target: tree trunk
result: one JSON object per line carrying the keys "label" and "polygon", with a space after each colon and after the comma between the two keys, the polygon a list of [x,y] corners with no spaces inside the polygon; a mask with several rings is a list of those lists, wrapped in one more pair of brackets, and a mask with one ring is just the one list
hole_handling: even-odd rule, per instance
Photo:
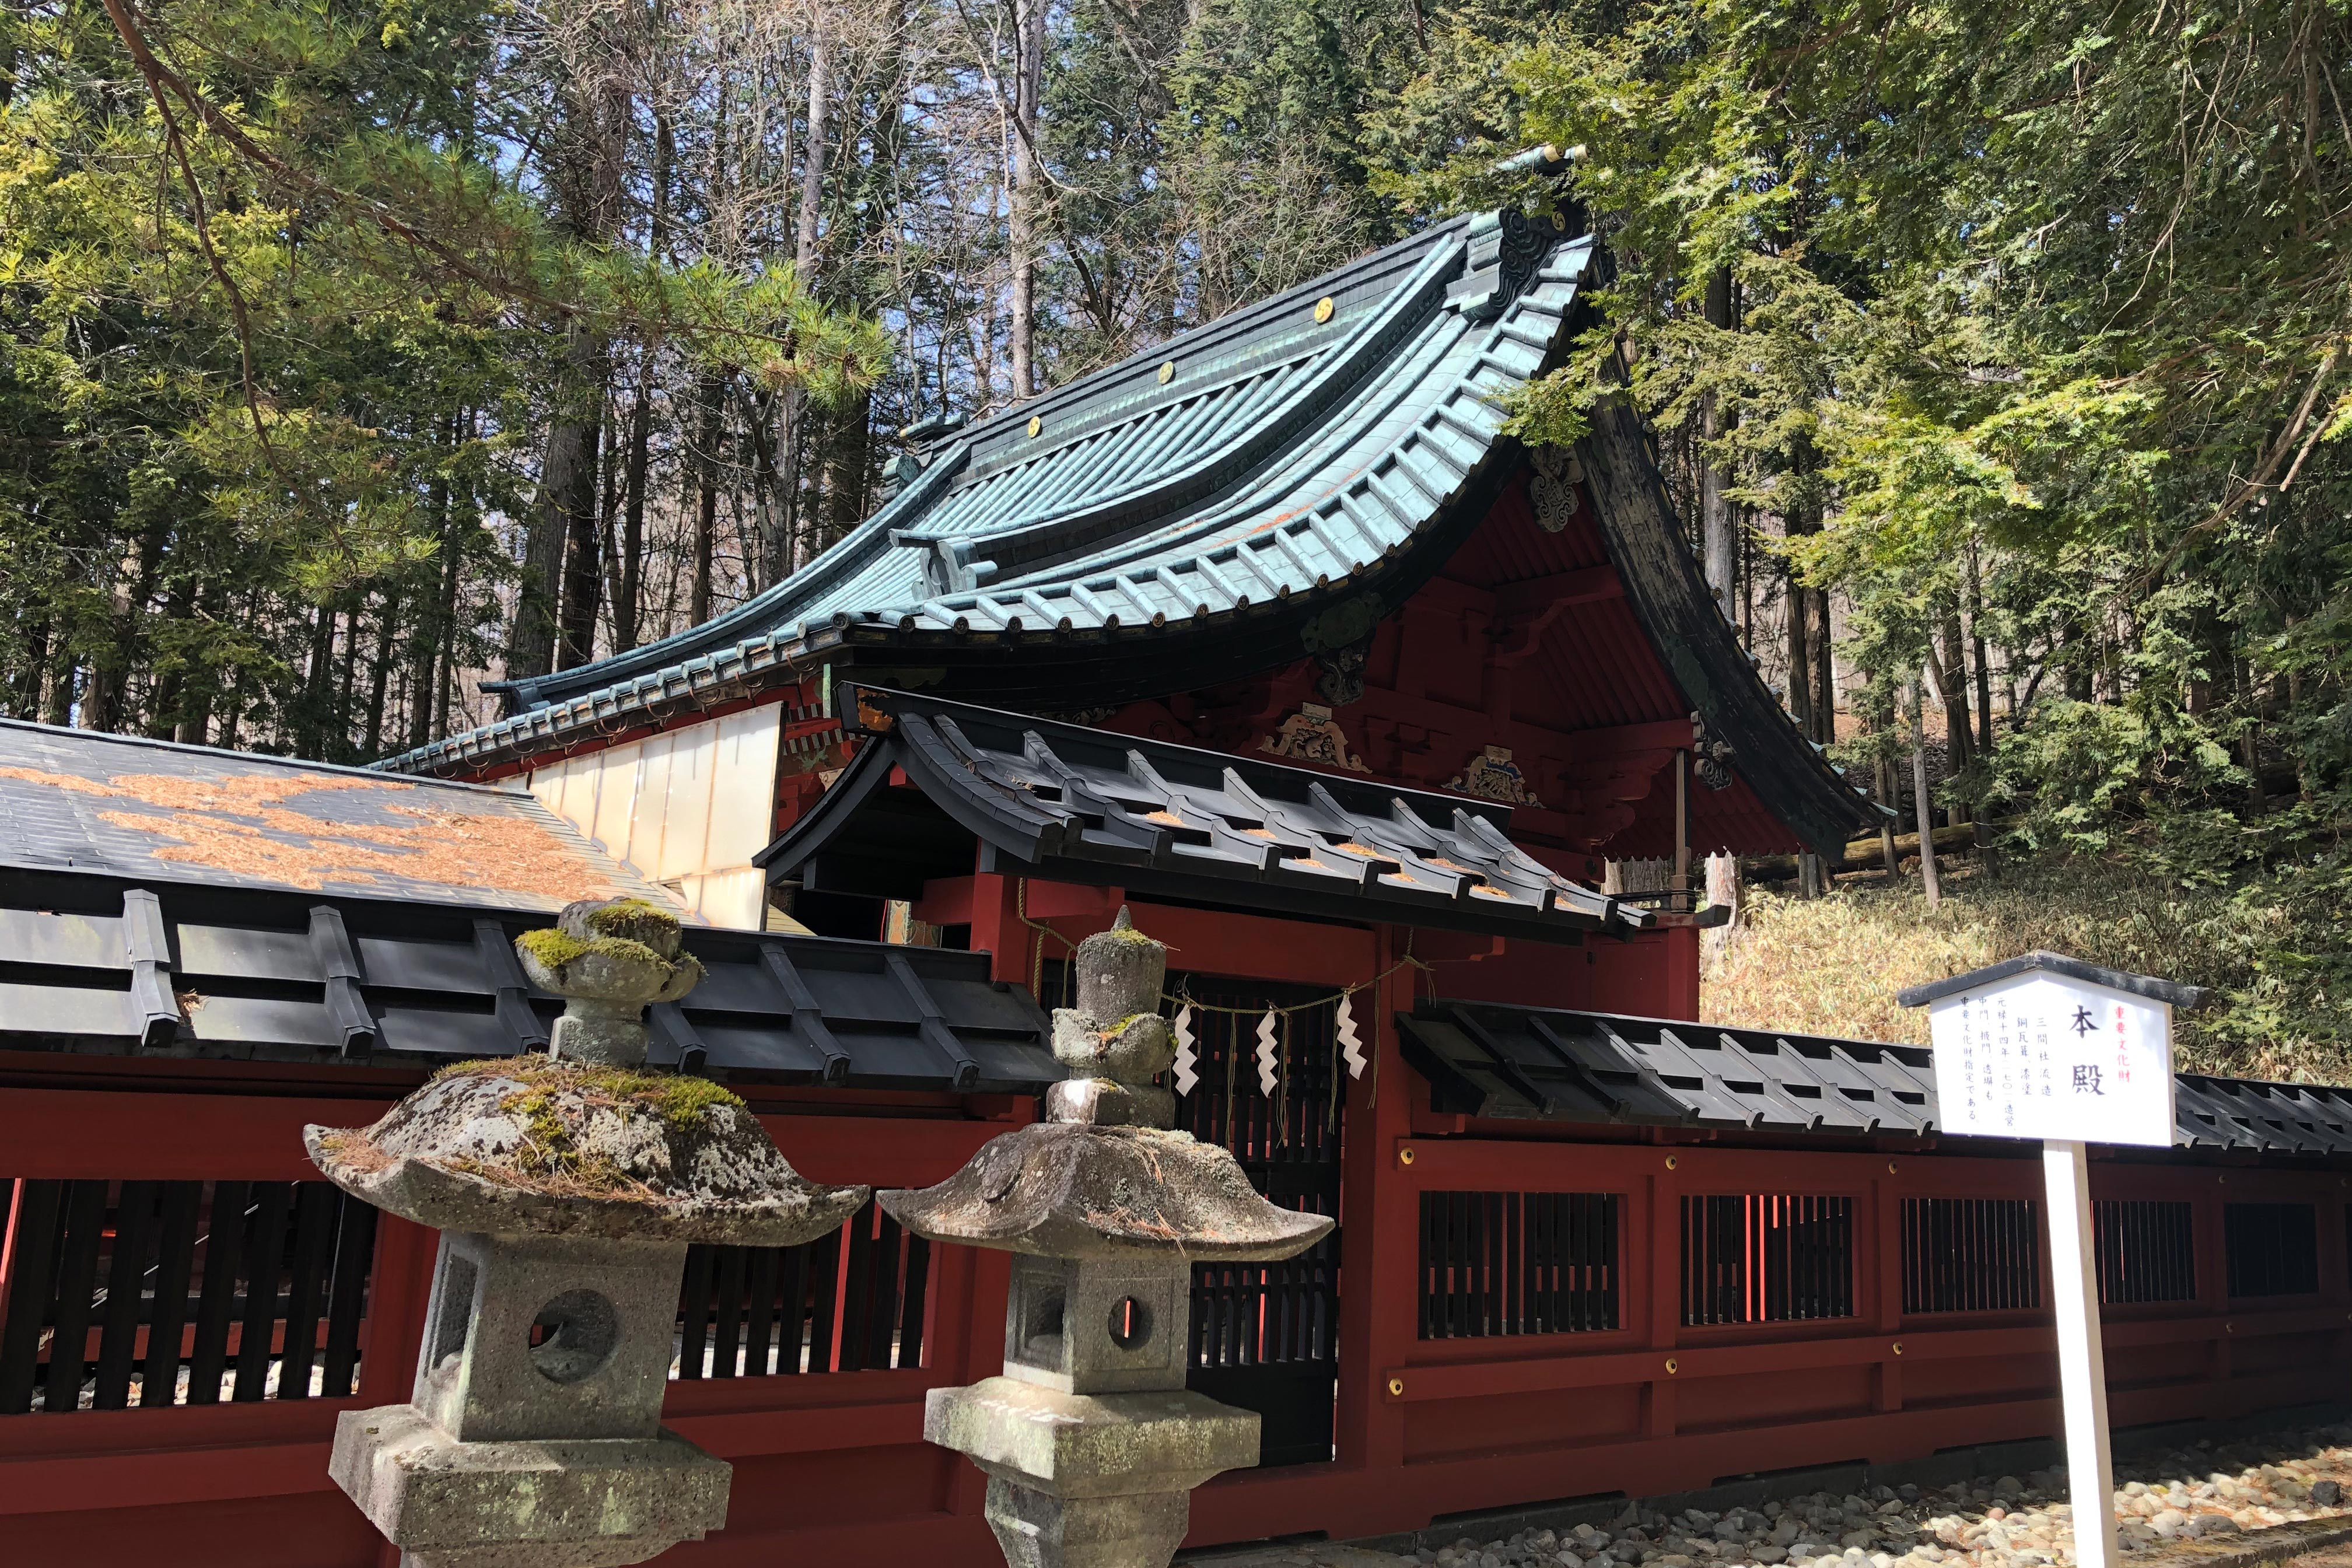
{"label": "tree trunk", "polygon": [[719,450],[723,434],[724,384],[713,375],[698,383],[697,400],[699,419],[694,456],[698,477],[698,494],[693,547],[692,574],[688,619],[689,626],[699,626],[711,618]]}
{"label": "tree trunk", "polygon": [[755,392],[748,404],[746,432],[752,450],[754,528],[761,542],[760,572],[751,585],[754,592],[763,591],[788,577],[796,558],[793,521],[796,484],[786,482],[779,458],[780,437],[771,421],[781,416],[789,438],[797,444],[805,421],[793,406],[796,400],[789,390],[781,396],[763,390]]}
{"label": "tree trunk", "polygon": [[72,653],[70,633],[58,635],[47,679],[41,714],[42,722],[60,726],[70,724],[74,712],[78,668],[78,661]]}
{"label": "tree trunk", "polygon": [[572,489],[564,500],[565,550],[558,668],[571,668],[592,660],[599,610],[603,598],[600,461],[604,443],[604,417],[609,371],[602,335],[594,335],[588,347],[593,358],[578,365],[587,403],[583,420],[579,426]]}
{"label": "tree trunk", "polygon": [[[1899,872],[1899,859],[1893,816],[1882,814],[1879,818],[1879,836],[1882,853],[1890,887]],[[1883,754],[1875,763],[1875,784],[1879,804],[1892,812],[1900,812],[1900,795],[1895,788],[1895,770]]]}
{"label": "tree trunk", "polygon": [[1813,722],[1812,739],[1825,746],[1834,743],[1837,704],[1836,676],[1831,633],[1831,608],[1827,589],[1810,590],[1813,614],[1809,630],[1811,641],[1810,664],[1814,681],[1814,693],[1811,707]]}
{"label": "tree trunk", "polygon": [[1037,257],[1039,163],[1036,144],[1042,81],[1046,0],[1016,0],[1013,162],[1009,240],[1012,300],[1009,336],[1013,400],[1033,396],[1039,388],[1034,355],[1035,286]]}
{"label": "tree trunk", "polygon": [[[1734,617],[1733,594],[1736,556],[1733,507],[1727,495],[1730,477],[1711,463],[1702,465],[1700,479],[1700,507],[1705,578],[1727,620]],[[1732,322],[1732,279],[1728,268],[1718,268],[1710,277],[1705,298],[1705,318],[1711,326],[1727,330]],[[1701,424],[1703,438],[1710,442],[1722,438],[1729,421],[1718,411],[1717,395],[1710,390],[1702,395]]]}
{"label": "tree trunk", "polygon": [[46,613],[26,623],[24,635],[26,647],[23,665],[17,676],[11,709],[14,716],[26,719],[37,718],[41,710],[44,679],[50,658],[51,619]]}
{"label": "tree trunk", "polygon": [[107,649],[91,659],[90,675],[79,718],[80,728],[96,731],[117,731],[128,718],[127,697],[131,672],[139,666],[145,607],[153,591],[164,543],[161,523],[146,528],[120,562],[111,589],[110,634]]}
{"label": "tree trunk", "polygon": [[1808,634],[1810,593],[1799,584],[1792,568],[1789,575],[1785,595],[1789,669],[1788,700],[1790,710],[1803,734],[1811,735],[1811,709],[1812,688],[1810,667],[1811,638]]}
{"label": "tree trunk", "polygon": [[1939,904],[1940,884],[1934,842],[1930,788],[1924,734],[1925,692],[1917,676],[1912,681],[1913,714],[1912,763],[1921,869],[1927,906],[1932,910]]}
{"label": "tree trunk", "polygon": [[[1959,616],[1957,607],[1944,616],[1941,626],[1942,661],[1936,674],[1947,723],[1950,771],[1956,779],[1965,775],[1974,763],[1975,749],[1969,709],[1969,679]],[[1969,820],[1969,805],[1957,789],[1948,810],[1947,822],[1952,825]]]}
{"label": "tree trunk", "polygon": [[824,476],[824,529],[815,541],[817,554],[847,533],[864,518],[872,461],[872,399],[869,392],[859,392],[834,417],[828,443],[828,459]]}
{"label": "tree trunk", "polygon": [[1966,587],[1974,667],[1977,709],[1976,744],[1978,754],[1990,759],[1995,745],[1987,641],[1982,629],[1982,596],[1978,550],[1972,540],[1966,557]]}
{"label": "tree trunk", "polygon": [[371,675],[371,688],[361,760],[373,761],[380,757],[390,674],[394,662],[395,634],[403,595],[396,587],[388,591],[378,617]]}
{"label": "tree trunk", "polygon": [[524,560],[507,658],[509,679],[538,677],[553,669],[569,541],[583,531],[593,536],[602,391],[595,374],[602,349],[593,330],[574,321],[567,326],[566,372],[562,393],[568,405],[550,422],[537,502],[526,528]]}
{"label": "tree trunk", "polygon": [[322,603],[315,611],[299,716],[294,730],[295,751],[303,757],[317,758],[322,749],[325,713],[331,701],[334,610]]}
{"label": "tree trunk", "polygon": [[615,652],[626,651],[637,646],[643,577],[645,506],[651,424],[650,353],[642,357],[637,388],[631,414],[629,441],[625,468],[625,492],[619,544],[619,575],[613,605],[613,646]]}
{"label": "tree trunk", "polygon": [[[767,469],[759,498],[762,522],[763,586],[777,584],[805,561],[810,552],[799,533],[799,493],[805,446],[806,395],[796,383],[785,388],[781,400],[781,422],[772,442],[765,423],[765,399],[757,405],[761,427],[755,435],[755,455]],[[827,18],[820,6],[813,16],[804,151],[794,247],[794,270],[803,289],[814,296],[819,278],[823,184],[826,168],[833,47]]]}
{"label": "tree trunk", "polygon": [[[145,730],[151,738],[172,740],[179,731],[191,693],[186,668],[184,664],[157,677]],[[194,612],[196,585],[185,572],[181,572],[168,596],[164,612],[165,625],[186,624]],[[184,660],[187,651],[184,647],[180,653]]]}
{"label": "tree trunk", "polygon": [[[409,633],[410,689],[406,745],[413,750],[431,741],[436,701],[437,666],[454,635],[454,606],[459,547],[454,509],[446,479],[436,479],[430,489],[437,526],[439,575],[431,602],[419,605]],[[463,436],[462,416],[454,416],[446,436],[453,451]]]}

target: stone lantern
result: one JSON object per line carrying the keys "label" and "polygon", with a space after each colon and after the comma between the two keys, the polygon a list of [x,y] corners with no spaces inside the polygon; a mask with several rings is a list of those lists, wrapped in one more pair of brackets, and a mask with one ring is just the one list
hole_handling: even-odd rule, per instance
{"label": "stone lantern", "polygon": [[1283,1209],[1257,1195],[1230,1152],[1172,1130],[1173,1096],[1152,1081],[1174,1058],[1167,1023],[1158,1014],[1166,949],[1133,928],[1123,908],[1114,929],[1083,941],[1077,952],[1077,1008],[1055,1011],[1054,1050],[1071,1076],[1048,1090],[1045,1121],[995,1138],[946,1182],[927,1190],[883,1193],[882,1206],[915,1234],[1013,1252],[1003,1375],[928,1395],[926,1438],[970,1456],[988,1476],[985,1513],[1013,1568],[1166,1568],[1187,1530],[1190,1490],[1220,1472],[1257,1464],[1260,1418],[1186,1390],[1190,1268],[1196,1261],[1276,1260],[1301,1253],[1330,1231],[1331,1218]]}
{"label": "stone lantern", "polygon": [[645,1005],[682,996],[701,976],[669,913],[637,900],[570,905],[554,930],[527,933],[516,946],[534,982],[567,999],[549,1055],[467,1064],[444,1071],[366,1130],[307,1129],[311,1159],[343,1191],[442,1233],[412,1402],[340,1416],[330,1474],[414,1568],[612,1568],[638,1562],[724,1524],[731,1468],[659,1426],[688,1244],[791,1246],[835,1229],[864,1203],[869,1189],[818,1187],[797,1176],[740,1100],[702,1079],[645,1071]]}

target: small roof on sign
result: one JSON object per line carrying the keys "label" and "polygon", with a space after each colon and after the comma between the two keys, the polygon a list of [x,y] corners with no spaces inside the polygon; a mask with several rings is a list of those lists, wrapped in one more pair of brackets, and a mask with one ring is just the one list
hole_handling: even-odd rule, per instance
{"label": "small roof on sign", "polygon": [[2209,989],[2114,969],[2042,950],[2036,951],[1937,982],[1907,988],[1898,993],[1898,1004],[1906,1007],[1920,1006],[2030,972],[2043,972],[2086,984],[2104,986],[2187,1010],[2201,1005],[2211,994]]}

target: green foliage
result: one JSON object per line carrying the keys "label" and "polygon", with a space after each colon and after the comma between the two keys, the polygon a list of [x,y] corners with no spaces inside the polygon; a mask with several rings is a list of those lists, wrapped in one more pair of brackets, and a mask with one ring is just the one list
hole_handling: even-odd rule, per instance
{"label": "green foliage", "polygon": [[[1811,901],[1764,894],[1752,897],[1734,942],[1702,980],[1702,1010],[1708,1021],[1927,1044],[1925,1010],[1899,1007],[1899,990],[2042,947],[2214,989],[2215,1002],[2176,1019],[2178,1061],[2184,1070],[2301,1081],[2341,1081],[2342,1042],[2352,1028],[2352,965],[2336,934],[2343,897],[2352,889],[2352,868],[2339,856],[2305,866],[2286,866],[2221,886],[2178,881],[2147,858],[2054,858],[2005,868],[1997,877],[1964,870],[1947,882],[1939,907],[1929,910],[1916,886],[1848,888]],[[2180,844],[2201,865],[2210,847]]]}
{"label": "green foliage", "polygon": [[[529,509],[539,424],[567,394],[562,326],[576,318],[652,342],[676,338],[703,358],[835,406],[876,379],[891,350],[879,327],[814,300],[784,268],[674,267],[560,222],[513,139],[529,88],[493,46],[507,13],[488,0],[385,0],[330,9],[308,0],[177,1],[136,13],[169,78],[154,95],[96,0],[61,0],[0,14],[0,711],[353,759],[381,752],[384,679],[415,687],[407,708],[446,724],[455,670],[490,662],[513,563],[488,522]],[[358,688],[349,652],[366,631],[374,644],[378,696]]]}

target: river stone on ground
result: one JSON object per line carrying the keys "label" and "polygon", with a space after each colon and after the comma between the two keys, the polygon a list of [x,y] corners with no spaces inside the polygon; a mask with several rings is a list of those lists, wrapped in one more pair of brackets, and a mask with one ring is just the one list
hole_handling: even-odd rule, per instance
{"label": "river stone on ground", "polygon": [[[1221,1568],[2034,1568],[2074,1562],[2072,1513],[2061,1468],[1979,1478],[1939,1489],[1874,1487],[1868,1496],[1819,1492],[1717,1514],[1695,1510],[1670,1516],[1633,1502],[1605,1524],[1527,1531],[1492,1541],[1471,1535],[1406,1555],[1337,1542],[1186,1554],[1178,1561]],[[2139,1568],[2183,1568],[2254,1543],[2254,1533],[2305,1521],[2352,1521],[2352,1424],[2135,1455],[2117,1461],[2115,1502],[2121,1552]]]}

